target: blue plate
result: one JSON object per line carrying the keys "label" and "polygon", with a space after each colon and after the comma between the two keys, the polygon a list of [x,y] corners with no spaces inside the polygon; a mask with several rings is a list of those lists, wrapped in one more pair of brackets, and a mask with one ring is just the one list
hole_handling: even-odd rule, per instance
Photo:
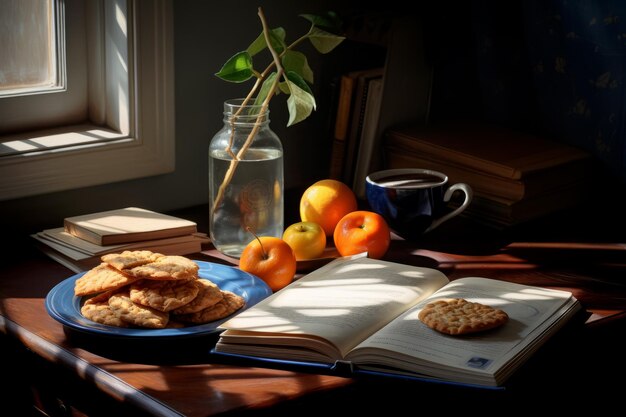
{"label": "blue plate", "polygon": [[[163,338],[199,336],[218,332],[217,327],[232,316],[216,321],[201,325],[194,325],[182,328],[162,329],[135,329],[121,328],[100,324],[87,319],[80,313],[83,297],[74,296],[74,289],[75,281],[82,276],[84,272],[75,275],[61,282],[51,289],[46,298],[45,305],[49,315],[64,325],[78,331],[109,336],[127,338]],[[195,261],[199,266],[199,277],[211,280],[222,289],[230,291],[243,297],[245,301],[244,306],[238,312],[245,310],[273,293],[264,281],[255,276],[230,266],[200,261]]]}

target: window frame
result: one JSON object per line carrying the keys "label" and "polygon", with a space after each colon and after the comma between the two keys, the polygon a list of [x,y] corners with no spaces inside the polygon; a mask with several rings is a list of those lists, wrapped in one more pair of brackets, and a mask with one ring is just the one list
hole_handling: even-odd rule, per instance
{"label": "window frame", "polygon": [[[10,138],[3,137],[3,142],[9,139],[38,144],[36,152],[0,156],[0,201],[162,174],[175,171],[174,82],[172,0],[126,0],[128,7],[128,120],[126,124],[115,119],[123,112],[108,100],[101,100],[115,89],[110,76],[102,75],[95,77],[90,74],[90,88],[89,110],[90,118],[100,124],[82,124],[14,135]],[[104,53],[91,54],[88,64],[90,72],[94,68],[102,68],[107,59]],[[65,145],[61,147],[47,147],[41,143],[70,141],[79,137],[75,145]],[[88,42],[93,42],[92,33],[87,33]],[[98,25],[92,22],[88,26],[98,29]],[[92,91],[104,91],[104,94],[91,94]],[[104,141],[93,139],[104,136]]]}

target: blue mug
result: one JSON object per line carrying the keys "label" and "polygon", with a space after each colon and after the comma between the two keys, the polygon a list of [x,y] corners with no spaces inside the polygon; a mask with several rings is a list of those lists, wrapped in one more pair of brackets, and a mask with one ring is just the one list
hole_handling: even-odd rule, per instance
{"label": "blue mug", "polygon": [[[458,183],[448,186],[448,177],[443,173],[431,170],[414,168],[392,169],[375,172],[366,177],[366,194],[371,210],[383,216],[393,230],[400,236],[409,240],[417,240],[424,234],[434,229],[444,222],[456,216],[466,209],[472,200],[473,194],[471,187],[464,183]],[[463,203],[457,208],[451,211],[447,208],[447,204],[455,191],[462,191],[465,196]]]}

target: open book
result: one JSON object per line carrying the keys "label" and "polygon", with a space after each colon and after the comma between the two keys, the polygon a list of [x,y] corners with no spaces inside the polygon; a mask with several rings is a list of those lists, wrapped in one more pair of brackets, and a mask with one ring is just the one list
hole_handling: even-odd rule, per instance
{"label": "open book", "polygon": [[[444,274],[435,269],[416,267],[361,257],[357,258],[339,258],[296,281],[220,326],[223,331],[213,352],[288,362],[305,362],[315,366],[326,364],[329,369],[338,364],[348,363],[355,373],[379,373],[401,375],[479,386],[500,386],[535,350],[580,309],[580,304],[569,292],[522,285],[492,279],[469,277],[450,282]],[[418,313],[426,303],[440,298],[462,298],[504,310],[509,316],[508,322],[499,328],[464,336],[449,336],[430,329],[418,319]]]}

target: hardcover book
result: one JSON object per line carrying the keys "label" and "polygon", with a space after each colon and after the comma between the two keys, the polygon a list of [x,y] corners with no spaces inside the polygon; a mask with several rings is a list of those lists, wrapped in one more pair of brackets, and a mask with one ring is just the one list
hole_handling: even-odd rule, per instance
{"label": "hardcover book", "polygon": [[575,172],[587,168],[590,156],[582,150],[538,137],[494,126],[469,123],[462,123],[439,127],[425,128],[417,126],[389,130],[387,141],[424,157],[441,161],[472,169],[483,173],[512,180],[524,180],[531,175],[559,175],[559,178],[567,178]]}
{"label": "hardcover book", "polygon": [[470,216],[478,221],[497,228],[504,228],[515,225],[582,204],[588,195],[588,184],[581,182],[561,187],[540,195],[518,201],[512,201],[492,196],[487,196],[476,193],[470,205],[463,214]]}
{"label": "hardcover book", "polygon": [[383,91],[383,82],[382,78],[370,79],[361,136],[358,147],[358,153],[355,161],[354,172],[353,189],[358,198],[365,199],[365,180],[370,171],[370,165],[372,157],[375,152],[375,143],[377,139],[377,134]]}
{"label": "hardcover book", "polygon": [[[467,277],[450,282],[444,274],[437,270],[360,257],[339,258],[298,280],[220,326],[222,332],[213,352],[218,354],[257,359],[277,366],[296,363],[313,369],[349,369],[352,374],[377,374],[433,380],[441,382],[486,387],[500,387],[542,344],[575,315],[581,306],[572,293],[478,277]],[[510,319],[503,326],[483,332],[460,336],[451,336],[432,329],[419,320],[418,314],[429,302],[445,298],[460,298],[489,305],[505,311]]]}
{"label": "hardcover book", "polygon": [[439,171],[445,173],[449,178],[450,183],[464,182],[470,185],[476,194],[496,197],[509,200],[513,202],[525,200],[548,193],[569,185],[578,185],[581,190],[588,187],[591,163],[590,159],[577,160],[566,164],[557,169],[552,169],[547,173],[538,173],[529,175],[520,180],[516,180],[483,172],[475,168],[461,165],[413,150],[410,145],[403,145],[402,139],[391,138],[386,147],[387,168],[412,168],[416,167]]}
{"label": "hardcover book", "polygon": [[370,81],[377,79],[382,79],[383,73],[383,68],[376,68],[364,71],[356,78],[356,87],[354,97],[353,109],[350,118],[350,126],[346,142],[346,146],[344,158],[343,182],[347,184],[352,184],[360,144],[361,136],[366,115],[366,108],[369,95]]}
{"label": "hardcover book", "polygon": [[356,146],[362,125],[367,98],[367,91],[370,79],[382,77],[383,68],[375,68],[363,70],[353,71],[341,76],[341,81],[337,112],[335,120],[334,137],[332,147],[331,162],[329,174],[330,178],[341,180],[352,174],[350,170],[354,153],[359,150]]}
{"label": "hardcover book", "polygon": [[71,217],[64,219],[64,228],[66,232],[92,243],[103,246],[180,236],[198,232],[195,222],[136,207],[125,208]]}

